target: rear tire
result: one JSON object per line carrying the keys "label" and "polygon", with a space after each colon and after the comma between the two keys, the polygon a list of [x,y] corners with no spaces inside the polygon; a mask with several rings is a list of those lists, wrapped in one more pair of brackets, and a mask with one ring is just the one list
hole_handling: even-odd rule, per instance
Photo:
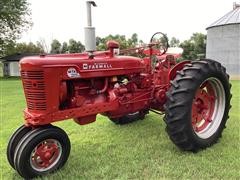
{"label": "rear tire", "polygon": [[164,119],[167,125],[166,130],[173,143],[183,150],[193,151],[194,152],[212,145],[217,142],[220,137],[225,126],[226,122],[229,117],[228,115],[230,107],[230,102],[231,96],[230,91],[231,85],[229,82],[229,76],[226,72],[225,68],[219,63],[212,60],[205,59],[198,61],[194,61],[190,64],[186,64],[184,68],[178,73],[173,81],[171,81],[171,86],[167,94],[167,101],[164,107],[166,113]]}
{"label": "rear tire", "polygon": [[129,114],[126,115],[118,118],[110,118],[111,121],[116,124],[122,125],[134,122],[139,120],[143,120],[145,117],[145,115],[149,112],[147,111],[137,111],[137,112]]}
{"label": "rear tire", "polygon": [[14,164],[16,169],[20,175],[24,178],[28,179],[47,174],[52,172],[62,167],[66,162],[68,158],[70,151],[70,142],[68,137],[66,133],[61,129],[52,125],[51,127],[40,127],[31,131],[24,136],[19,143],[16,148],[14,156]]}

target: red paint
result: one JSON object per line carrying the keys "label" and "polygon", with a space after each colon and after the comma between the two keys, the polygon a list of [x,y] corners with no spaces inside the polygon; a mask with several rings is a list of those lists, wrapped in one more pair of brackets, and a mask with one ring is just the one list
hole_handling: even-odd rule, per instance
{"label": "red paint", "polygon": [[178,70],[179,72],[182,68],[183,70],[184,65],[191,62],[192,61],[189,61],[185,60],[187,61],[183,61],[179,63],[178,63],[171,68],[171,70],[170,70],[168,75],[169,79],[169,80],[173,80],[176,76]]}
{"label": "red paint", "polygon": [[193,127],[196,132],[199,132],[203,130],[211,123],[212,119],[211,120],[212,117],[215,105],[215,94],[213,89],[211,85],[207,80],[198,90],[193,101],[192,108],[192,123]]}
{"label": "red paint", "polygon": [[[22,80],[27,103],[27,107],[24,111],[25,119],[27,125],[32,126],[48,124],[57,121],[73,118],[77,123],[81,125],[96,121],[95,120],[98,113],[111,117],[118,117],[141,110],[146,110],[150,108],[163,111],[163,105],[166,101],[166,97],[165,93],[169,87],[169,79],[171,79],[176,75],[176,71],[182,69],[186,62],[176,64],[175,55],[157,56],[157,64],[152,68],[152,55],[157,53],[158,50],[154,49],[154,44],[148,45],[145,53],[149,51],[150,57],[140,58],[128,56],[117,56],[113,54],[113,49],[119,47],[118,43],[114,41],[109,41],[108,44],[109,51],[95,52],[90,58],[87,53],[77,54],[52,55],[28,57],[20,61]],[[142,50],[144,47],[134,48]]]}
{"label": "red paint", "polygon": [[119,47],[119,43],[115,41],[111,40],[107,42],[107,47],[110,51],[110,57],[113,57],[114,55],[114,49],[118,49]]}
{"label": "red paint", "polygon": [[47,168],[53,164],[56,160],[60,154],[59,155],[59,150],[58,145],[50,141],[46,141],[45,143],[42,143],[36,147],[35,153],[33,155],[31,159],[32,163],[33,164],[35,168],[42,169]]}

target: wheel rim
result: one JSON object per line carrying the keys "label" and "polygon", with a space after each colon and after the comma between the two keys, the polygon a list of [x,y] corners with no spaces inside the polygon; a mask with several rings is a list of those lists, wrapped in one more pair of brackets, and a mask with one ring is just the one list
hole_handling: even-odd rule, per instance
{"label": "wheel rim", "polygon": [[38,144],[34,149],[31,154],[30,159],[30,163],[31,167],[37,171],[44,172],[42,171],[46,171],[52,168],[56,165],[60,158],[62,154],[62,147],[59,141],[55,139],[46,139]]}
{"label": "wheel rim", "polygon": [[202,83],[198,89],[193,100],[192,107],[192,126],[194,131],[200,138],[205,139],[209,138],[210,137],[216,132],[220,125],[223,118],[224,113],[225,109],[225,91],[223,86],[221,82],[216,78],[211,77],[213,78],[209,78]]}

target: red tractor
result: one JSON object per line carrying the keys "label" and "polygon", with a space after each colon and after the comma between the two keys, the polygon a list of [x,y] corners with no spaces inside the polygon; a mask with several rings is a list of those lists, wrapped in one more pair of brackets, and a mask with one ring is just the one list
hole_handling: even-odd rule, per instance
{"label": "red tractor", "polygon": [[[7,150],[7,156],[10,164],[23,178],[31,178],[52,172],[62,167],[67,160],[70,152],[70,142],[66,133],[58,127],[51,125],[51,123],[72,118],[77,123],[82,125],[94,122],[98,113],[107,117],[116,124],[125,124],[139,119],[143,119],[150,110],[156,113],[165,113],[164,120],[166,124],[166,130],[172,142],[177,145],[180,149],[195,152],[210,146],[217,142],[221,135],[227,121],[231,100],[229,77],[225,69],[220,63],[210,59],[176,62],[176,55],[167,53],[168,41],[166,36],[161,33],[155,33],[147,46],[131,49],[138,57],[118,55],[119,44],[113,40],[107,43],[108,50],[101,52],[95,51],[95,34],[94,29],[91,25],[91,16],[88,16],[88,25],[86,29],[86,52],[79,54],[43,55],[32,57],[23,58],[20,62],[21,77],[26,99],[27,107],[24,111],[25,124],[16,130],[10,139]],[[95,3],[87,2],[88,10]]]}

